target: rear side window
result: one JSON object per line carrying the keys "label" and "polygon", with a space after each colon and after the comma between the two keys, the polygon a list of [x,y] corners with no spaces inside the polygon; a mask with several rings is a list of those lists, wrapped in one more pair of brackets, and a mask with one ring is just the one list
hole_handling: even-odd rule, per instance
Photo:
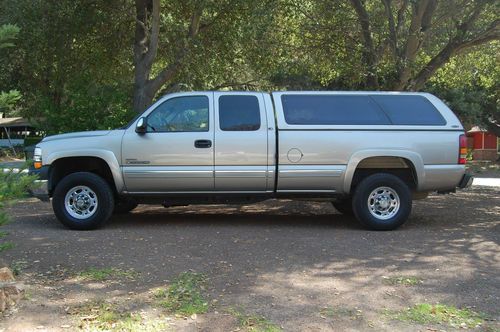
{"label": "rear side window", "polygon": [[388,116],[394,125],[445,125],[446,121],[440,113],[428,99],[422,96],[414,95],[372,95],[371,97],[376,101]]}
{"label": "rear side window", "polygon": [[285,119],[288,124],[301,125],[387,125],[391,123],[388,118],[380,108],[369,96],[356,95],[282,95],[281,99],[283,107]]}
{"label": "rear side window", "polygon": [[261,124],[259,105],[258,100],[256,96],[238,95],[228,95],[219,97],[219,121],[221,130],[226,131],[255,131],[259,129]]}

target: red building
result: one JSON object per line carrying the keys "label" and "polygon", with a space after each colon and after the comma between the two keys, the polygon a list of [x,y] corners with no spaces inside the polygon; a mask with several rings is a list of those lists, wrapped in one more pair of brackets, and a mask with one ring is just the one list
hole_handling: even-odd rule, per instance
{"label": "red building", "polygon": [[469,137],[468,145],[469,149],[472,149],[473,156],[473,160],[488,160],[495,161],[499,158],[500,148],[499,144],[499,140],[497,136],[479,127],[476,126],[467,132],[467,136]]}

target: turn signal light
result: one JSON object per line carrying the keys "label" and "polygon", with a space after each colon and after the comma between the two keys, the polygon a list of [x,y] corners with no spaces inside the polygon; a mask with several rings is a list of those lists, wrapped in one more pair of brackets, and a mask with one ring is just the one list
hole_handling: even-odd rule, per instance
{"label": "turn signal light", "polygon": [[36,169],[40,169],[42,166],[42,162],[40,161],[35,161],[34,164],[34,168]]}
{"label": "turn signal light", "polygon": [[459,153],[458,164],[466,164],[467,152],[467,136],[463,134],[459,136]]}

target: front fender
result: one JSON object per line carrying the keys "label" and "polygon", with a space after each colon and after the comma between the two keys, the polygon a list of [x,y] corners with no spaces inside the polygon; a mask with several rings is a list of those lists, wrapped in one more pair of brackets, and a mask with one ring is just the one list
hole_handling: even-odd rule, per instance
{"label": "front fender", "polygon": [[123,191],[124,187],[124,183],[123,178],[121,172],[119,163],[114,153],[110,151],[106,150],[94,149],[76,149],[78,150],[62,151],[56,151],[51,153],[47,156],[46,161],[44,158],[44,164],[48,164],[50,165],[57,160],[62,158],[73,157],[92,157],[99,158],[105,161],[109,167],[111,171],[113,177],[117,192],[119,193]]}
{"label": "front fender", "polygon": [[417,190],[423,187],[425,180],[425,173],[423,159],[419,154],[412,151],[402,150],[382,150],[379,149],[375,150],[364,150],[356,152],[350,158],[346,170],[344,178],[344,193],[350,193],[351,186],[355,171],[359,163],[366,158],[375,157],[398,157],[407,159],[412,163],[417,177]]}

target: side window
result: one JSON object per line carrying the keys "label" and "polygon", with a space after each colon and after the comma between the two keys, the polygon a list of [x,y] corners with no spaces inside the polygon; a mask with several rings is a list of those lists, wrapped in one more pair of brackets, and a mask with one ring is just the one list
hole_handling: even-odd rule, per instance
{"label": "side window", "polygon": [[367,96],[359,95],[318,95],[282,95],[281,97],[285,119],[288,124],[297,125],[385,125],[390,124],[389,120],[376,103]]}
{"label": "side window", "polygon": [[440,113],[428,99],[422,96],[416,95],[372,95],[371,97],[379,104],[390,119],[394,125],[446,125],[446,121]]}
{"label": "side window", "polygon": [[148,117],[148,132],[201,132],[209,130],[209,102],[207,96],[187,96],[183,97],[175,97],[166,101],[157,107]]}
{"label": "side window", "polygon": [[256,96],[238,95],[227,95],[219,97],[219,122],[221,130],[226,131],[255,131],[259,129],[261,125],[260,113],[258,100]]}

